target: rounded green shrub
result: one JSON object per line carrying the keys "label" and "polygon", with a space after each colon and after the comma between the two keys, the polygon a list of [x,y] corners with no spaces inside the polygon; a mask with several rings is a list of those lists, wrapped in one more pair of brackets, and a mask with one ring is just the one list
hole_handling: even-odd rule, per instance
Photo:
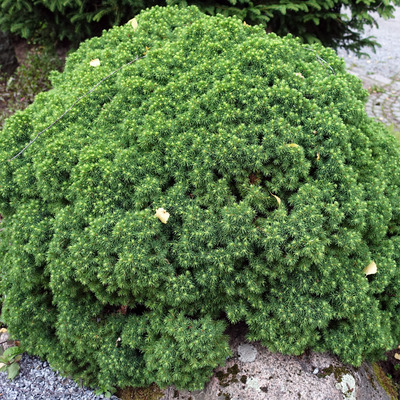
{"label": "rounded green shrub", "polygon": [[[155,382],[162,387],[172,384],[187,389],[200,388],[230,353],[226,328],[240,320],[248,325],[247,338],[278,352],[299,355],[307,349],[332,352],[353,365],[378,358],[400,341],[400,148],[384,126],[367,117],[364,108],[367,94],[359,80],[345,71],[345,64],[331,49],[300,44],[299,40],[265,33],[261,26],[249,27],[236,18],[208,17],[194,8],[156,7],[137,16],[137,30],[129,23],[84,43],[69,57],[64,72],[52,74],[54,89],[39,95],[31,106],[8,119],[1,134],[0,160],[8,160],[100,80],[131,60],[142,57],[109,77],[15,159],[3,162],[0,172],[0,213],[4,216],[0,255],[4,318],[10,331],[31,352],[47,359],[53,367],[95,386],[141,386]],[[155,216],[161,207],[171,216],[165,222]],[[376,264],[376,273],[367,274],[365,268]],[[101,64],[95,68],[89,64],[96,58]]]}

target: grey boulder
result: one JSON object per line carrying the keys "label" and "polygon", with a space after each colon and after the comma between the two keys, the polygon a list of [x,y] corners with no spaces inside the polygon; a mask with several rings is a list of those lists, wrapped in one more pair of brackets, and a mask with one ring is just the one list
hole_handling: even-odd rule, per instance
{"label": "grey boulder", "polygon": [[231,332],[230,346],[233,353],[232,357],[228,359],[225,366],[216,368],[210,380],[202,390],[192,392],[179,390],[172,386],[164,390],[160,400],[323,400],[391,400],[384,390],[380,385],[375,375],[371,364],[364,362],[360,368],[354,368],[339,361],[337,357],[330,354],[309,352],[301,356],[292,356],[273,353],[258,343],[247,343],[243,332]]}

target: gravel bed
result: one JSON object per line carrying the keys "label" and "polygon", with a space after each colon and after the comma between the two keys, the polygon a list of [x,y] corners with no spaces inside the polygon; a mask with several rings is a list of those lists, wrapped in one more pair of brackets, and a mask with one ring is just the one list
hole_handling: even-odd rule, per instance
{"label": "gravel bed", "polygon": [[[0,400],[90,400],[105,399],[104,395],[97,396],[92,390],[78,385],[72,380],[61,376],[50,368],[48,363],[40,360],[39,358],[30,356],[25,353],[22,357],[20,364],[21,369],[18,376],[11,382],[7,377],[7,372],[0,372]],[[111,396],[111,400],[118,400],[119,398],[115,396]]]}

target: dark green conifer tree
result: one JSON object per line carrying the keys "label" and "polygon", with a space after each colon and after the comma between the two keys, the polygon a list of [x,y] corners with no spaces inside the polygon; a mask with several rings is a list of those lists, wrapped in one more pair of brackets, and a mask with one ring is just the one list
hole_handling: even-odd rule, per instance
{"label": "dark green conifer tree", "polygon": [[[53,367],[95,386],[141,386],[153,383],[191,389],[200,388],[230,353],[226,325],[243,321],[248,325],[248,338],[281,353],[300,355],[307,349],[332,352],[352,365],[379,358],[400,341],[400,148],[383,125],[368,118],[364,110],[367,93],[332,50],[266,33],[261,26],[249,27],[236,18],[208,17],[195,8],[157,7],[141,13],[133,22],[85,42],[69,57],[64,72],[52,74],[54,89],[39,95],[31,106],[9,118],[0,134],[0,212],[4,217],[0,239],[1,289],[5,296],[2,314],[13,337],[20,339],[29,352],[47,359]],[[143,57],[111,75],[17,157],[7,162],[101,79],[136,57]]]}

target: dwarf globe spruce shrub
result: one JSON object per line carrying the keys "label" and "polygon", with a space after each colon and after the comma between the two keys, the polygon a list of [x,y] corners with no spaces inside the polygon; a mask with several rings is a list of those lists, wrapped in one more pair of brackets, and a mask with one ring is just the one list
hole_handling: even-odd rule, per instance
{"label": "dwarf globe spruce shrub", "polygon": [[[140,13],[133,23],[112,29],[84,43],[68,58],[64,73],[52,73],[53,89],[37,96],[33,105],[9,118],[1,132],[0,160],[8,160],[101,79],[137,57],[146,56],[126,66],[97,87],[19,156],[0,168],[0,211],[4,218],[0,244],[1,290],[6,294],[2,312],[10,332],[32,353],[47,359],[54,368],[100,388],[174,384],[179,388],[200,389],[215,368],[230,355],[226,326],[242,321],[248,325],[247,338],[280,353],[300,355],[307,349],[333,352],[345,362],[358,366],[365,359],[376,360],[400,341],[400,235],[400,185],[399,146],[383,125],[367,117],[364,109],[367,93],[358,79],[346,72],[344,62],[331,50],[318,45],[304,45],[289,36],[266,35],[262,26],[246,26],[239,19],[207,16],[194,7],[157,7]],[[171,216],[162,222],[155,214],[162,208]]]}

